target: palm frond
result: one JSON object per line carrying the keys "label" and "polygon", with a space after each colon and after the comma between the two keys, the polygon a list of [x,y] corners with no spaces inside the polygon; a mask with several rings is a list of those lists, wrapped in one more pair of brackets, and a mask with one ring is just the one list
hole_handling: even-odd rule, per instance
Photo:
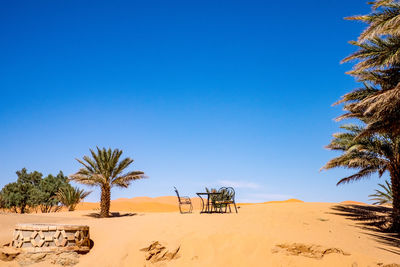
{"label": "palm frond", "polygon": [[373,205],[392,204],[393,200],[393,194],[391,185],[387,180],[385,181],[386,185],[382,184],[378,184],[382,189],[382,191],[377,189],[375,190],[375,194],[372,194],[368,196],[373,198],[369,199],[375,201],[373,204]]}
{"label": "palm frond", "polygon": [[142,179],[147,178],[144,174],[144,172],[138,171],[133,171],[121,176],[120,176],[116,178],[112,181],[112,184],[119,187],[127,188],[130,184],[132,181]]}
{"label": "palm frond", "polygon": [[68,207],[70,211],[73,211],[78,203],[82,201],[85,197],[86,198],[91,192],[92,191],[86,192],[82,189],[77,188],[77,187],[68,186],[62,188],[57,192],[56,197],[64,206]]}

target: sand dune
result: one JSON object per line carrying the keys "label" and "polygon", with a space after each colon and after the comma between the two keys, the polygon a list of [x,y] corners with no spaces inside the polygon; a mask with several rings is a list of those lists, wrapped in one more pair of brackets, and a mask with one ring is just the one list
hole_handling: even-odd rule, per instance
{"label": "sand dune", "polygon": [[289,200],[277,201],[272,201],[264,202],[263,204],[281,203],[303,203],[304,201],[297,199],[287,199]]}
{"label": "sand dune", "polygon": [[[178,206],[178,201],[176,196],[162,196],[160,197],[153,197],[155,198],[147,197],[121,198],[117,199],[111,201],[111,209],[116,211],[145,212],[174,212],[179,211]],[[98,210],[100,207],[99,203],[87,202],[83,202],[78,205],[76,209],[79,210]],[[289,199],[282,201],[270,201],[262,203],[238,203],[239,206],[258,204],[285,203],[300,203],[304,201],[296,199]],[[197,197],[191,198],[194,210],[200,210],[202,205],[201,199]]]}
{"label": "sand dune", "polygon": [[347,200],[349,201],[344,201],[340,202],[340,204],[344,204],[357,205],[365,205],[367,204],[363,202],[353,201]]}
{"label": "sand dune", "polygon": [[[155,198],[147,197],[121,198],[111,201],[111,210],[119,211],[140,212],[174,212],[179,211],[178,205],[178,201],[176,196],[164,196]],[[99,203],[89,202],[84,202],[79,204],[76,208],[78,210],[98,210],[100,207]],[[191,199],[192,203],[195,210],[201,209],[201,199],[196,197]]]}
{"label": "sand dune", "polygon": [[[94,246],[88,254],[82,255],[77,266],[240,266],[381,266],[392,263],[399,263],[400,248],[392,242],[384,241],[385,234],[366,229],[360,228],[360,221],[354,221],[338,211],[337,204],[327,203],[301,203],[292,201],[284,204],[276,203],[249,205],[242,205],[238,214],[199,214],[197,210],[192,214],[181,215],[177,212],[143,213],[137,210],[130,216],[100,219],[89,216],[93,211],[81,211],[31,215],[9,214],[0,214],[0,242],[4,243],[12,239],[12,230],[15,223],[30,222],[59,222],[89,225]],[[0,266],[17,266],[15,262],[0,262]],[[148,206],[155,203],[153,199],[146,202]],[[36,266],[47,266],[43,262]]]}

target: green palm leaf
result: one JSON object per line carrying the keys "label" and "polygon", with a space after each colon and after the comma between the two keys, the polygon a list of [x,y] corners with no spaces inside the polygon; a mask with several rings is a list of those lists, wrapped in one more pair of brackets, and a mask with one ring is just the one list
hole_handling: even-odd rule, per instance
{"label": "green palm leaf", "polygon": [[77,160],[83,167],[76,173],[70,176],[70,179],[79,183],[91,186],[99,186],[101,189],[101,217],[108,217],[109,215],[111,192],[111,188],[114,186],[125,188],[129,186],[132,181],[145,178],[144,172],[140,171],[134,171],[123,173],[134,161],[130,158],[125,158],[121,160],[122,150],[116,149],[114,150],[96,147],[96,151],[91,149],[90,150],[91,157],[85,155],[82,160],[78,159]]}
{"label": "green palm leaf", "polygon": [[76,205],[79,203],[91,193],[91,190],[90,192],[86,192],[82,189],[77,188],[77,187],[68,186],[63,188],[61,188],[58,193],[57,191],[56,197],[63,205],[69,208],[69,212],[75,210]]}
{"label": "green palm leaf", "polygon": [[374,191],[376,191],[375,194],[372,194],[368,196],[373,198],[369,199],[375,201],[373,204],[376,205],[388,204],[392,204],[393,200],[393,195],[392,188],[391,184],[387,181],[385,181],[385,184],[387,185],[382,184],[378,184],[382,189],[382,191],[377,189]]}

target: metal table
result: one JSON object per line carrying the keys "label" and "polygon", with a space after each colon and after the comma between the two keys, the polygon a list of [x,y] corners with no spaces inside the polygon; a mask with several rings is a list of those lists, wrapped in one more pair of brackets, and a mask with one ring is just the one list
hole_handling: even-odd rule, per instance
{"label": "metal table", "polygon": [[[196,193],[200,198],[202,202],[202,211],[199,213],[209,213],[218,212],[212,210],[211,196],[217,195],[221,195],[223,193],[219,192],[206,192],[202,193]],[[207,196],[207,201],[205,205],[205,198],[201,197],[203,196]]]}

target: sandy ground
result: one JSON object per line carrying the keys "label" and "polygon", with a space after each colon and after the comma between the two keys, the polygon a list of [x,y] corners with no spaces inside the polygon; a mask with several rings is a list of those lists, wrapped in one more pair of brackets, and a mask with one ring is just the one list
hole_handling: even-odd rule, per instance
{"label": "sandy ground", "polygon": [[[177,196],[163,196],[154,198],[148,197],[121,198],[112,201],[112,208],[117,211],[142,212],[175,212],[179,211],[177,203]],[[93,210],[100,209],[99,203],[87,202],[78,204],[76,208],[78,210]],[[194,209],[201,209],[201,199],[196,197],[191,199],[192,203]]]}
{"label": "sandy ground", "polygon": [[[304,203],[294,201],[286,203],[275,203],[248,205],[241,205],[238,214],[201,214],[197,211],[191,214],[180,214],[176,212],[150,212],[120,213],[125,216],[103,219],[94,218],[90,216],[93,210],[86,210],[45,214],[0,214],[0,244],[11,241],[14,223],[37,222],[85,224],[90,226],[91,238],[94,242],[94,246],[88,254],[82,255],[77,266],[228,266],[381,266],[385,264],[400,263],[400,253],[399,240],[371,229],[364,229],[363,220],[354,220],[356,212],[366,206],[344,205],[329,203]],[[141,249],[150,245],[154,241],[158,241],[172,252],[179,247],[177,258],[153,263],[145,260],[145,253]],[[14,262],[0,262],[0,266],[19,266]],[[130,200],[119,200],[125,205]],[[111,209],[116,210],[115,200]],[[155,203],[151,198],[147,203]],[[36,266],[46,266],[42,262]]]}

